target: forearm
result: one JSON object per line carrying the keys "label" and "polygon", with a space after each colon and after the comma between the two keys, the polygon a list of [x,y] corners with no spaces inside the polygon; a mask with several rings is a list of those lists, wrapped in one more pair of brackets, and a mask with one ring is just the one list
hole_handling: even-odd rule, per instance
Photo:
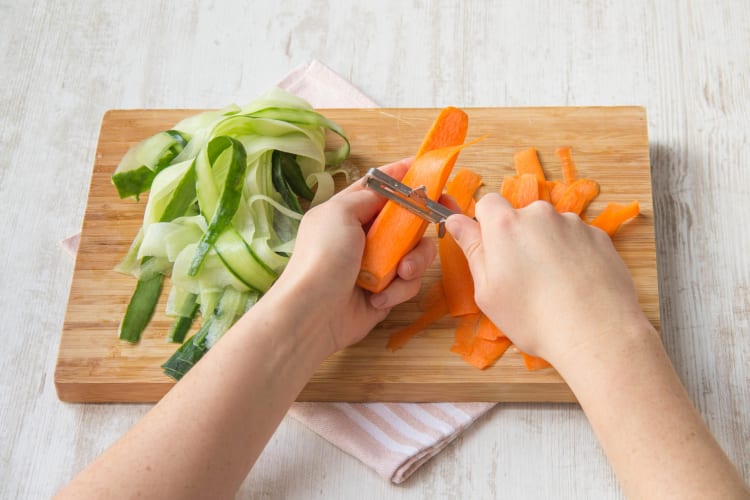
{"label": "forearm", "polygon": [[655,331],[645,322],[607,336],[606,343],[596,340],[584,346],[576,353],[568,353],[556,366],[576,395],[602,445],[602,446],[628,498],[747,498],[748,491],[739,475],[709,432],[689,399],[674,370]]}
{"label": "forearm", "polygon": [[68,493],[86,493],[96,496],[126,497],[140,493],[148,497],[188,496],[198,498],[232,497],[291,404],[330,349],[311,330],[315,328],[304,319],[290,316],[282,301],[269,297],[259,303],[233,327],[217,345],[162,400],[146,417],[69,485]]}

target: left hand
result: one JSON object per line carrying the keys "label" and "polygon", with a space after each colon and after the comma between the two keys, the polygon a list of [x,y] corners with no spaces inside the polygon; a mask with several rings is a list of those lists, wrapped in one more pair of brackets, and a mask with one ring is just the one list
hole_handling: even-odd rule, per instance
{"label": "left hand", "polygon": [[[365,244],[365,226],[374,219],[385,203],[385,199],[357,182],[305,214],[300,225],[293,255],[282,275],[269,293],[284,294],[296,304],[294,311],[316,319],[319,333],[329,337],[331,353],[358,342],[388,315],[392,307],[413,298],[420,290],[422,275],[435,258],[437,251],[434,242],[424,238],[399,264],[396,278],[381,293],[373,294],[360,288],[356,284]],[[385,173],[400,180],[411,165],[411,158],[380,167]]]}

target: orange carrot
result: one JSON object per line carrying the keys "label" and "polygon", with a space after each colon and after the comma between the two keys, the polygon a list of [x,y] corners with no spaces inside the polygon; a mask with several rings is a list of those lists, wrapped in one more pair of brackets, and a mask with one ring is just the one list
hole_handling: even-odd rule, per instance
{"label": "orange carrot", "polygon": [[482,179],[480,175],[466,168],[457,169],[455,176],[446,184],[446,192],[454,198],[462,213],[465,213],[469,205],[473,198],[474,194],[482,184]]}
{"label": "orange carrot", "polygon": [[428,151],[444,147],[462,144],[465,140],[468,127],[468,115],[463,111],[454,107],[446,107],[440,113],[424,139],[416,155],[418,157]]}
{"label": "orange carrot", "polygon": [[437,280],[432,282],[430,286],[425,290],[419,303],[419,306],[422,311],[432,308],[435,304],[441,301],[445,301],[445,295],[441,280]]}
{"label": "orange carrot", "polygon": [[539,183],[537,179],[533,174],[526,173],[521,175],[511,202],[514,208],[522,208],[539,199]]}
{"label": "orange carrot", "polygon": [[[467,261],[463,252],[451,235],[446,234],[438,243],[442,275],[442,280],[449,312],[453,316],[478,313],[479,309],[474,300],[474,285]],[[454,198],[462,212],[466,213],[473,199],[473,195],[482,183],[481,176],[467,169],[461,169],[447,185],[446,192]]]}
{"label": "orange carrot", "polygon": [[537,150],[532,147],[514,154],[514,164],[518,175],[527,174],[532,174],[540,181],[545,181],[545,177],[538,157]]}
{"label": "orange carrot", "polygon": [[512,204],[513,195],[516,191],[518,184],[519,180],[519,176],[507,176],[503,178],[500,193],[505,199]]}
{"label": "orange carrot", "polygon": [[551,201],[551,196],[550,191],[548,185],[548,181],[538,181],[538,199],[550,203]]}
{"label": "orange carrot", "polygon": [[470,217],[474,217],[475,215],[475,209],[476,203],[474,199],[471,199],[468,206],[466,212],[465,210],[465,215],[466,215]]}
{"label": "orange carrot", "polygon": [[505,337],[505,335],[486,315],[482,314],[479,321],[477,328],[477,336],[483,338],[487,340],[496,340]]}
{"label": "orange carrot", "polygon": [[527,369],[531,371],[551,367],[551,364],[542,358],[533,356],[527,354],[522,352],[524,363]]}
{"label": "orange carrot", "polygon": [[550,202],[555,206],[563,196],[567,188],[565,184],[559,181],[548,181],[547,183],[550,194]]}
{"label": "orange carrot", "polygon": [[439,250],[441,271],[443,284],[446,295],[446,301],[450,315],[455,317],[470,314],[478,313],[479,309],[474,300],[474,285],[469,266],[461,247],[455,241],[451,235],[447,234],[439,240]]}
{"label": "orange carrot", "polygon": [[576,168],[571,155],[571,148],[567,146],[565,147],[556,148],[556,153],[561,162],[563,177],[563,181],[566,185],[570,185],[576,180],[577,174]]}
{"label": "orange carrot", "polygon": [[480,369],[484,369],[493,364],[508,348],[511,344],[510,340],[504,337],[496,340],[488,340],[477,336],[472,343],[472,349],[470,354],[466,355],[462,355],[462,359]]}
{"label": "orange carrot", "polygon": [[[427,222],[394,202],[388,201],[372,224],[367,234],[361,267],[357,283],[361,287],[375,293],[382,291],[395,277],[398,264],[401,260],[421,239],[427,227]],[[463,144],[429,151],[416,158],[401,182],[412,188],[424,185],[428,198],[434,200],[438,199],[461,149],[476,142],[477,140]]]}
{"label": "orange carrot", "polygon": [[638,201],[634,201],[627,205],[622,205],[615,203],[609,203],[599,215],[595,219],[591,221],[591,225],[595,226],[605,231],[610,237],[614,235],[619,228],[623,223],[631,218],[635,217],[640,213]]}
{"label": "orange carrot", "polygon": [[392,351],[396,351],[402,347],[414,336],[425,329],[430,325],[447,314],[447,305],[444,299],[438,299],[432,304],[412,323],[393,333],[388,341],[387,348]]}
{"label": "orange carrot", "polygon": [[459,323],[454,334],[454,343],[450,349],[451,352],[462,355],[467,355],[471,353],[475,333],[480,314],[468,314],[460,317]]}
{"label": "orange carrot", "polygon": [[599,186],[595,181],[588,179],[580,179],[575,181],[568,187],[560,200],[554,206],[558,212],[572,212],[580,216],[588,205],[599,193]]}

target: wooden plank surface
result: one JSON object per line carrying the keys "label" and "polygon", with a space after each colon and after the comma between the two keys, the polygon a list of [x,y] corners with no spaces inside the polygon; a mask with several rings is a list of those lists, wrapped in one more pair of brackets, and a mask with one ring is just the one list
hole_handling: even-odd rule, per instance
{"label": "wooden plank surface", "polygon": [[[111,270],[124,254],[141,223],[145,201],[119,200],[109,178],[128,147],[154,133],[166,129],[195,110],[116,110],[106,113],[102,122],[81,239],[54,380],[61,400],[81,402],[156,402],[174,383],[158,368],[177,348],[164,340],[171,319],[163,315],[166,290],[151,324],[138,345],[119,341],[116,331],[136,281]],[[482,174],[485,184],[479,194],[498,190],[503,176],[512,173],[512,154],[525,147],[536,146],[549,179],[561,179],[561,168],[553,150],[561,145],[571,145],[580,176],[597,179],[602,191],[587,212],[595,216],[607,202],[640,200],[642,215],[622,229],[615,238],[616,245],[634,277],[642,306],[652,323],[659,329],[659,313],[649,157],[645,109],[634,107],[547,108],[475,108],[467,109],[470,119],[469,138],[487,134],[489,138],[463,152],[456,166],[467,166]],[[412,321],[419,314],[418,297],[394,309],[389,317],[363,341],[331,357],[322,365],[299,397],[300,401],[516,401],[552,402],[575,401],[571,392],[553,369],[527,372],[518,351],[512,347],[495,366],[480,372],[449,352],[456,320],[446,317],[394,354],[384,347],[391,331]],[[439,110],[423,109],[342,109],[321,111],[343,127],[353,146],[349,166],[359,171],[412,155]],[[425,288],[440,277],[437,263],[427,272]]]}

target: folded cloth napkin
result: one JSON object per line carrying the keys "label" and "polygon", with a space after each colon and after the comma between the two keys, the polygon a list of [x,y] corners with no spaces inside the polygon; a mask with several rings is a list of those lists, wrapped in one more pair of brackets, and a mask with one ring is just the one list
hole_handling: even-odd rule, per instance
{"label": "folded cloth napkin", "polygon": [[[288,414],[342,450],[352,455],[373,469],[384,478],[394,483],[401,483],[432,457],[438,453],[478,418],[493,407],[494,403],[294,403]],[[363,94],[349,82],[317,60],[295,69],[279,82],[278,86],[305,99],[317,108],[358,108],[377,107],[376,103]],[[72,255],[76,252],[80,236],[76,234],[63,241],[63,245]]]}

